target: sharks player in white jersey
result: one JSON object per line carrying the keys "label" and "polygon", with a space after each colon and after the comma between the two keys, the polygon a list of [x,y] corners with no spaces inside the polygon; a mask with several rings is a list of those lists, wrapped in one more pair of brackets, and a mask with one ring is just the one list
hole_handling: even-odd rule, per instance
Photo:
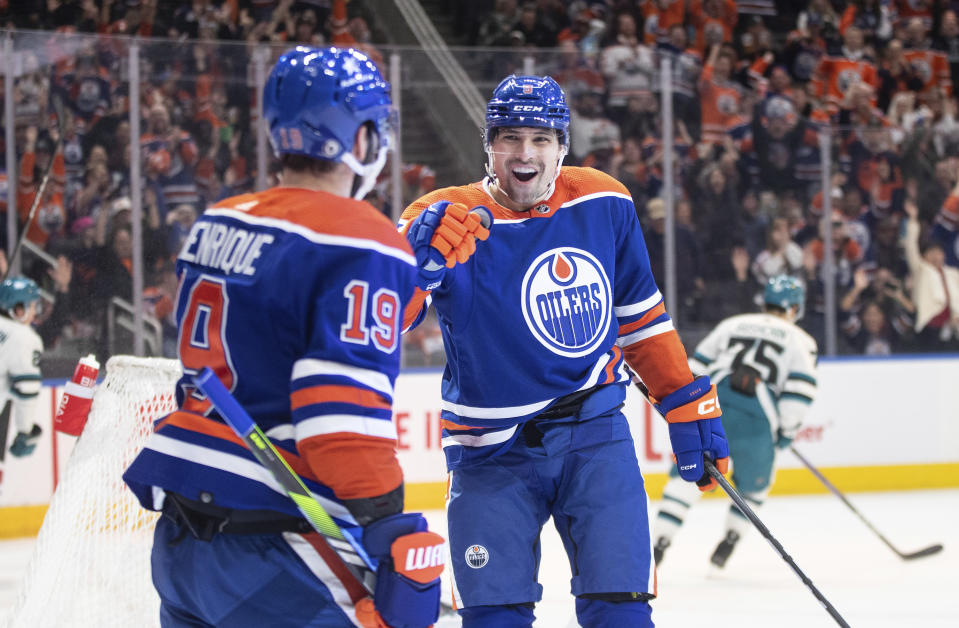
{"label": "sharks player in white jersey", "polygon": [[[4,412],[8,403],[12,405],[11,412],[17,433],[9,449],[10,454],[17,457],[23,457],[33,453],[42,431],[34,421],[37,411],[37,401],[41,386],[41,377],[39,362],[43,349],[42,339],[31,326],[37,312],[37,302],[40,296],[37,284],[29,278],[15,277],[0,282],[0,380],[2,384],[0,391],[0,411]],[[6,442],[0,442],[0,454]],[[0,465],[0,482],[3,470]]]}
{"label": "sharks player in white jersey", "polygon": [[[805,292],[799,280],[786,274],[771,277],[764,289],[764,312],[737,315],[723,320],[697,347],[689,364],[695,374],[708,374],[717,385],[733,468],[733,479],[737,487],[754,509],[760,507],[771,489],[776,451],[787,448],[795,437],[816,394],[817,345],[815,340],[794,323],[801,315]],[[662,505],[654,526],[655,558],[658,564],[700,492],[688,490],[674,469],[664,491]],[[727,519],[725,536],[712,555],[711,563],[722,568],[750,522],[731,504]]]}

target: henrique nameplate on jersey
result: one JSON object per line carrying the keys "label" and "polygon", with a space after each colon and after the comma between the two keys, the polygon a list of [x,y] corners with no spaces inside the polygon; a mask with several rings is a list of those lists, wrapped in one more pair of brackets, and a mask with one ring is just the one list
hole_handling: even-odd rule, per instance
{"label": "henrique nameplate on jersey", "polygon": [[254,263],[261,255],[263,246],[271,244],[274,239],[273,235],[253,232],[241,228],[203,221],[195,223],[178,259],[218,270],[227,275],[232,274],[252,275],[257,271]]}

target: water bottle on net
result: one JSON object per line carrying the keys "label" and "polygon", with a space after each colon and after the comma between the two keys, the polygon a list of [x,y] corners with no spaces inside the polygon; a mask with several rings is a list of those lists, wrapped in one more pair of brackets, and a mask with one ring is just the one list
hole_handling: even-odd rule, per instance
{"label": "water bottle on net", "polygon": [[54,420],[54,430],[75,436],[79,436],[85,424],[90,410],[99,369],[99,364],[94,355],[90,354],[80,359],[70,380],[66,384]]}

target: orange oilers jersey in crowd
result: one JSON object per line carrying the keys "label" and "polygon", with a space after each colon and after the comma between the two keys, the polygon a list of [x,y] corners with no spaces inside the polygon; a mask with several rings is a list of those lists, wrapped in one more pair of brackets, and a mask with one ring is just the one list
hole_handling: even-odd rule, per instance
{"label": "orange oilers jersey in crowd", "polygon": [[[62,151],[58,151],[52,156],[53,161],[49,180],[29,226],[26,231],[26,239],[44,248],[51,235],[62,235],[66,227],[67,215],[63,195],[66,179],[65,163]],[[17,200],[17,210],[21,223],[26,222],[42,181],[42,174],[35,172],[35,153],[31,152],[23,155],[21,159],[19,185]]]}
{"label": "orange oilers jersey in crowd", "polygon": [[742,91],[739,85],[730,81],[720,82],[716,81],[713,76],[713,67],[707,63],[700,78],[699,85],[701,104],[701,128],[702,142],[721,142],[727,131],[740,120],[740,110],[742,95]]}
{"label": "orange oilers jersey in crowd", "polygon": [[514,212],[493,201],[487,181],[433,191],[409,206],[401,216],[402,229],[431,203],[443,200],[490,208],[494,219],[488,240],[478,243],[473,257],[447,272],[442,283],[428,295],[418,290],[404,318],[408,327],[419,323],[430,302],[436,311],[448,358],[442,381],[443,446],[451,469],[484,458],[509,445],[518,433],[517,426],[549,408],[558,398],[602,386],[619,404],[631,379],[627,364],[641,376],[657,399],[692,381],[684,350],[651,273],[646,247],[632,200],[624,186],[607,174],[589,168],[563,167],[551,197],[526,212]]}
{"label": "orange oilers jersey in crowd", "polygon": [[185,374],[176,388],[179,409],[158,422],[144,449],[123,476],[146,509],[162,509],[162,488],[197,500],[201,491],[213,494],[214,503],[228,508],[273,510],[300,516],[294,503],[193,386],[190,376],[209,366],[274,443],[329,513],[344,525],[356,524],[340,500],[379,496],[399,487],[403,477],[395,456],[396,431],[392,419],[393,387],[400,368],[401,316],[414,287],[415,265],[409,245],[389,220],[367,203],[306,189],[278,188],[223,200],[199,216],[176,261],[180,285],[175,314],[180,331],[178,353]]}
{"label": "orange oilers jersey in crowd", "polygon": [[826,102],[828,107],[834,111],[838,110],[844,99],[850,87],[860,82],[869,83],[874,89],[878,88],[878,75],[876,67],[871,61],[863,59],[855,60],[843,57],[830,57],[821,59],[813,79],[815,93]]}
{"label": "orange oilers jersey in crowd", "polygon": [[644,0],[639,0],[639,8],[644,20],[643,28],[644,32],[643,42],[647,45],[653,45],[659,41],[666,41],[668,37],[668,29],[675,24],[683,24],[686,13],[686,4],[685,0]]}
{"label": "orange oilers jersey in crowd", "polygon": [[941,87],[946,97],[950,97],[953,90],[949,60],[944,52],[928,49],[906,49],[903,53],[905,61],[923,81],[922,93],[927,93],[932,87]]}

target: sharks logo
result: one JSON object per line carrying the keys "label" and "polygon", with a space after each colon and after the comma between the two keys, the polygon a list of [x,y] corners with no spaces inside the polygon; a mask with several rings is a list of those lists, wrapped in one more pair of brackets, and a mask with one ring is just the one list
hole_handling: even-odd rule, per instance
{"label": "sharks logo", "polygon": [[591,353],[607,333],[611,319],[612,301],[610,283],[603,267],[593,255],[586,251],[569,247],[560,247],[543,253],[532,262],[523,279],[521,300],[524,318],[534,337],[544,346],[554,353],[569,357],[579,357]]}

